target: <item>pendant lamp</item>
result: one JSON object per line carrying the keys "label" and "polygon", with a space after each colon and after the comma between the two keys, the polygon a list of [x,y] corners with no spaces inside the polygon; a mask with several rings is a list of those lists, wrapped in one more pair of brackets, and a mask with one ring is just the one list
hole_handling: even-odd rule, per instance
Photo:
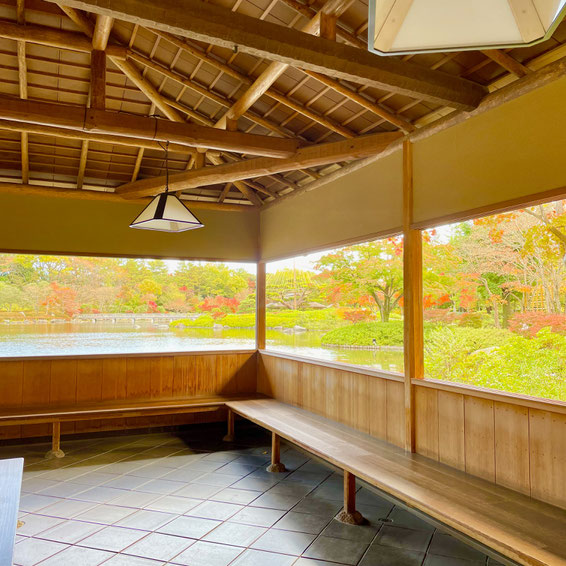
{"label": "pendant lamp", "polygon": [[175,194],[169,192],[168,149],[168,142],[165,149],[166,153],[166,181],[165,192],[155,196],[152,200],[129,226],[132,228],[170,232],[180,232],[205,227],[183,203]]}
{"label": "pendant lamp", "polygon": [[566,14],[566,0],[369,0],[369,21],[368,50],[381,55],[401,55],[418,53],[520,47],[536,44],[549,38]]}

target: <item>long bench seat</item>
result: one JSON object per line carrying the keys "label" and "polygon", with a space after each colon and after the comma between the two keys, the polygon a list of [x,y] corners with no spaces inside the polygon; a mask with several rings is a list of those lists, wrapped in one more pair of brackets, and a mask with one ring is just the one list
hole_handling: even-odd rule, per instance
{"label": "long bench seat", "polygon": [[[53,425],[52,438],[52,448],[46,456],[61,458],[64,454],[60,447],[60,423],[65,422],[72,422],[84,420],[95,420],[147,416],[156,416],[200,412],[215,411],[225,406],[228,401],[257,398],[255,394],[196,397],[188,399],[152,400],[140,402],[130,402],[126,400],[68,406],[49,407],[45,409],[36,407],[21,407],[3,412],[0,416],[0,426],[4,426],[47,423]],[[234,421],[229,421],[232,426]]]}
{"label": "long bench seat", "polygon": [[512,560],[528,566],[566,566],[566,511],[467,474],[419,455],[407,453],[400,448],[328,419],[272,399],[233,400],[226,403],[231,411],[271,431],[274,437],[279,436],[344,470],[345,476],[358,477],[406,504]]}

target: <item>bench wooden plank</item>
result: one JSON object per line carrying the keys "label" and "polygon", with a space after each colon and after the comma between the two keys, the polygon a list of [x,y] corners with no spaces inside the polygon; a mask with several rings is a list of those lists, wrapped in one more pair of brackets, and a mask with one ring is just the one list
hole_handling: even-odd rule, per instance
{"label": "bench wooden plank", "polygon": [[5,565],[12,565],[13,561],[13,555],[18,516],[23,467],[24,462],[23,458],[10,459],[0,460],[0,564]]}
{"label": "bench wooden plank", "polygon": [[395,446],[310,412],[270,399],[227,402],[227,406],[233,411],[394,496],[403,502],[519,563],[529,566],[566,566],[566,511],[511,490],[483,480],[419,455],[408,453]]}

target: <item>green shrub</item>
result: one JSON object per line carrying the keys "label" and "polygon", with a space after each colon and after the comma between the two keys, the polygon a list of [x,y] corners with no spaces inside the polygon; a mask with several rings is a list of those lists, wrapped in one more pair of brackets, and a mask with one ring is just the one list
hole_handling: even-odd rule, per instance
{"label": "green shrub", "polygon": [[403,321],[391,321],[386,323],[381,322],[365,323],[357,324],[335,329],[327,333],[323,336],[321,341],[323,345],[365,346],[371,346],[374,338],[379,346],[403,346]]}

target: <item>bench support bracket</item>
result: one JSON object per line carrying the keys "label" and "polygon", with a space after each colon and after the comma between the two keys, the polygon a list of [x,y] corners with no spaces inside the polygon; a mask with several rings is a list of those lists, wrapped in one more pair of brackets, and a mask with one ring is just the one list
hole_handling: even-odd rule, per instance
{"label": "bench support bracket", "polygon": [[48,451],[45,457],[48,459],[59,458],[64,458],[65,454],[60,447],[60,421],[54,421],[52,425],[52,450]]}
{"label": "bench support bracket", "polygon": [[234,440],[235,429],[234,422],[234,412],[228,408],[227,423],[227,434],[223,437],[223,441],[228,442],[233,442]]}
{"label": "bench support bracket", "polygon": [[266,468],[267,472],[280,473],[287,471],[283,463],[280,462],[280,436],[273,432],[272,435],[271,465]]}
{"label": "bench support bracket", "polygon": [[365,519],[355,507],[356,495],[356,476],[347,471],[344,471],[344,509],[340,512],[336,518],[341,522],[348,524],[359,525],[365,523]]}

